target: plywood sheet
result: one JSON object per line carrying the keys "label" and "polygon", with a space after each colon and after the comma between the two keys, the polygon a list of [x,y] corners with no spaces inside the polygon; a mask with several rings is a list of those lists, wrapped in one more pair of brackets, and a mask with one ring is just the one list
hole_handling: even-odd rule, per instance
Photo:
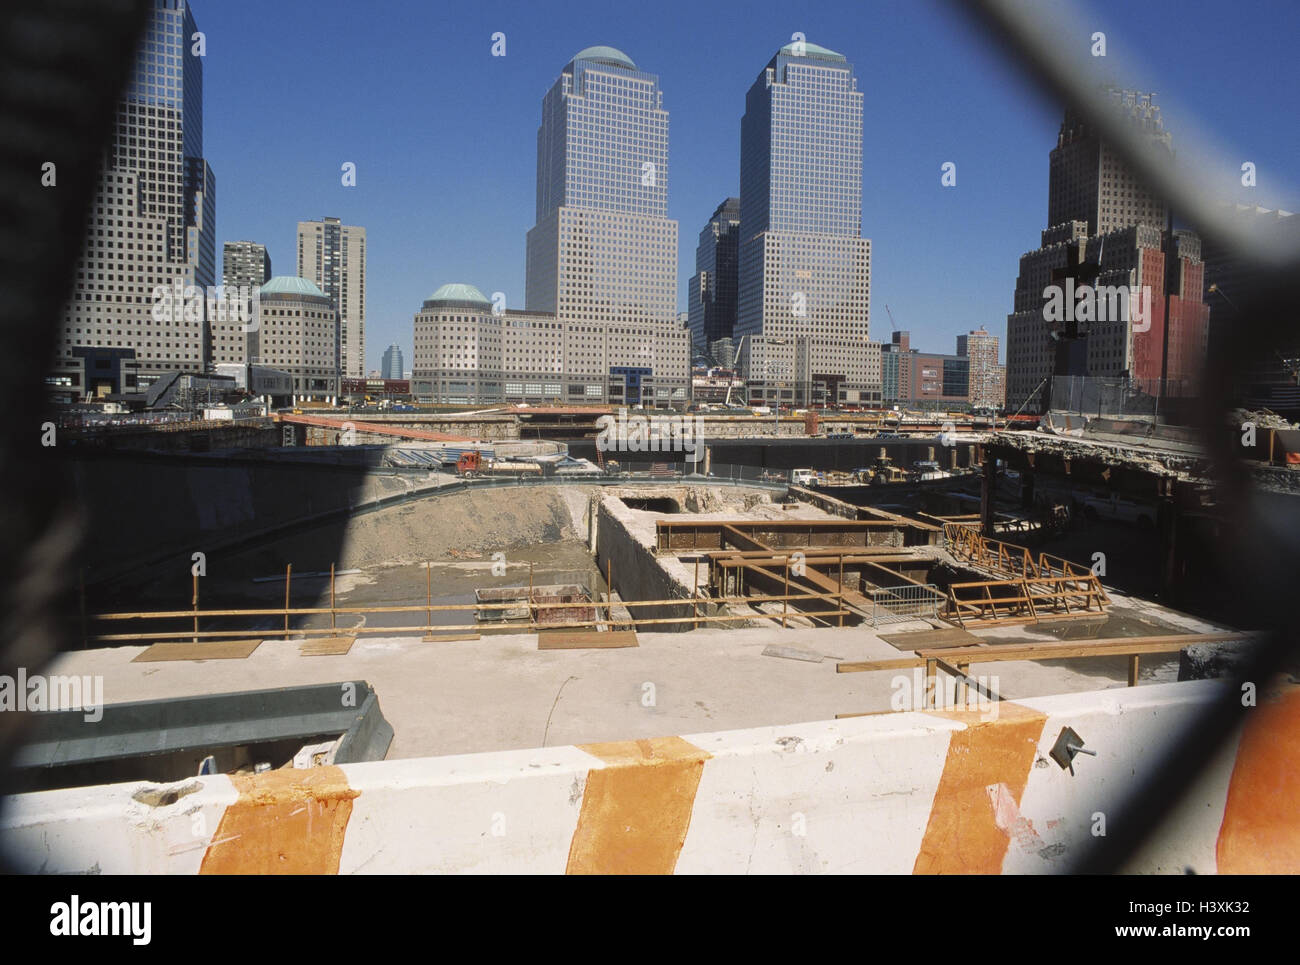
{"label": "plywood sheet", "polygon": [[933,630],[907,632],[880,636],[882,640],[899,650],[906,651],[979,645],[985,641],[976,635],[959,628],[942,628]]}
{"label": "plywood sheet", "polygon": [[327,655],[344,655],[348,653],[356,640],[356,636],[336,636],[332,637],[311,638],[300,641],[299,646],[299,653],[304,656]]}
{"label": "plywood sheet", "polygon": [[220,659],[245,659],[260,646],[262,640],[232,640],[194,643],[190,642],[169,642],[155,643],[136,656],[132,662],[149,662]]}
{"label": "plywood sheet", "polygon": [[638,647],[636,631],[583,631],[555,630],[538,632],[538,650],[567,649],[594,649]]}

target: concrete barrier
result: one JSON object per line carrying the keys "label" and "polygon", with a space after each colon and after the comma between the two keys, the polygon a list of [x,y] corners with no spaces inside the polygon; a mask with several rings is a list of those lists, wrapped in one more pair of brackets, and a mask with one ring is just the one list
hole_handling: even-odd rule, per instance
{"label": "concrete barrier", "polygon": [[[45,872],[162,873],[1058,873],[1120,814],[1117,807],[1184,724],[1207,707],[1223,683],[1197,681],[1000,703],[995,710],[915,712],[647,740],[197,778],[167,787],[127,784],[22,795],[8,800],[0,831],[0,846],[18,865]],[[1294,807],[1300,773],[1300,687],[1291,686],[1261,701],[1193,789],[1175,817],[1134,856],[1129,871],[1162,873],[1300,872],[1300,817]],[[1078,756],[1072,774],[1051,759],[1051,750],[1067,726],[1098,756]]]}

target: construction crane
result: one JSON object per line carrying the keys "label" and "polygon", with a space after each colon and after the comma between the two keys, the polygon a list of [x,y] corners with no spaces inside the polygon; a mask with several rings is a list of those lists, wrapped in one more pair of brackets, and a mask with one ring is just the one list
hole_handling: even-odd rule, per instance
{"label": "construction crane", "polygon": [[897,326],[891,311],[887,303],[885,306],[888,315],[891,321],[891,327],[893,331],[897,332],[898,330]]}

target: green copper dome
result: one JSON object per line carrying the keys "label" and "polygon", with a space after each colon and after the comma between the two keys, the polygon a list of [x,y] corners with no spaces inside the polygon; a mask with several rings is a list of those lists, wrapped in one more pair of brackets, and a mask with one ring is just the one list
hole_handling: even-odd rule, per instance
{"label": "green copper dome", "polygon": [[439,302],[441,301],[482,303],[484,305],[490,305],[490,301],[477,288],[471,285],[454,283],[452,284],[445,284],[435,291],[426,301]]}
{"label": "green copper dome", "polygon": [[573,57],[573,62],[580,59],[590,60],[634,70],[639,70],[631,58],[621,51],[615,48],[601,45],[585,48]]}
{"label": "green copper dome", "polygon": [[275,276],[259,289],[260,295],[278,294],[305,295],[323,298],[327,297],[313,282],[299,277],[291,276]]}

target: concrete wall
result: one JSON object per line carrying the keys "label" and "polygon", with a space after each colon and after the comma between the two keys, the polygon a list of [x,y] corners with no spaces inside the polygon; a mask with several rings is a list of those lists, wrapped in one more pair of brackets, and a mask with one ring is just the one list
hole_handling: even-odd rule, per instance
{"label": "concrete wall", "polygon": [[319,519],[435,488],[438,482],[414,475],[372,473],[363,467],[342,467],[329,464],[139,456],[118,458],[109,456],[72,462],[78,499],[86,514],[85,547],[80,557],[88,583],[115,577],[141,566],[181,554],[187,560],[193,551],[211,552],[301,522]]}
{"label": "concrete wall", "polygon": [[270,448],[282,445],[282,428],[267,418],[188,424],[183,428],[173,424],[162,428],[146,427],[115,427],[108,429],[85,429],[67,430],[65,436],[70,446],[99,451],[131,451],[206,452],[235,448],[256,449]]}
{"label": "concrete wall", "polygon": [[[999,703],[996,716],[981,711],[913,712],[657,739],[201,778],[164,788],[133,783],[11,797],[0,825],[0,845],[15,862],[48,873],[590,873],[1051,873],[1065,870],[1107,822],[1122,819],[1117,806],[1184,723],[1203,710],[1223,684],[1199,681]],[[1127,869],[1150,873],[1300,873],[1300,817],[1294,807],[1300,763],[1300,686],[1259,703],[1180,808]],[[1072,727],[1098,757],[1078,756],[1072,776],[1047,756],[1064,726]]]}
{"label": "concrete wall", "polygon": [[[628,524],[619,512],[616,495],[601,498],[597,507],[596,558],[600,571],[606,574],[612,560],[612,588],[624,602],[644,600],[690,599],[692,589],[666,572],[655,555],[653,546],[644,544],[630,530]],[[653,607],[634,606],[629,608],[635,619],[686,618],[684,623],[655,624],[644,629],[648,632],[686,631],[693,627],[690,621],[691,607],[688,603],[681,606],[666,605]]]}

